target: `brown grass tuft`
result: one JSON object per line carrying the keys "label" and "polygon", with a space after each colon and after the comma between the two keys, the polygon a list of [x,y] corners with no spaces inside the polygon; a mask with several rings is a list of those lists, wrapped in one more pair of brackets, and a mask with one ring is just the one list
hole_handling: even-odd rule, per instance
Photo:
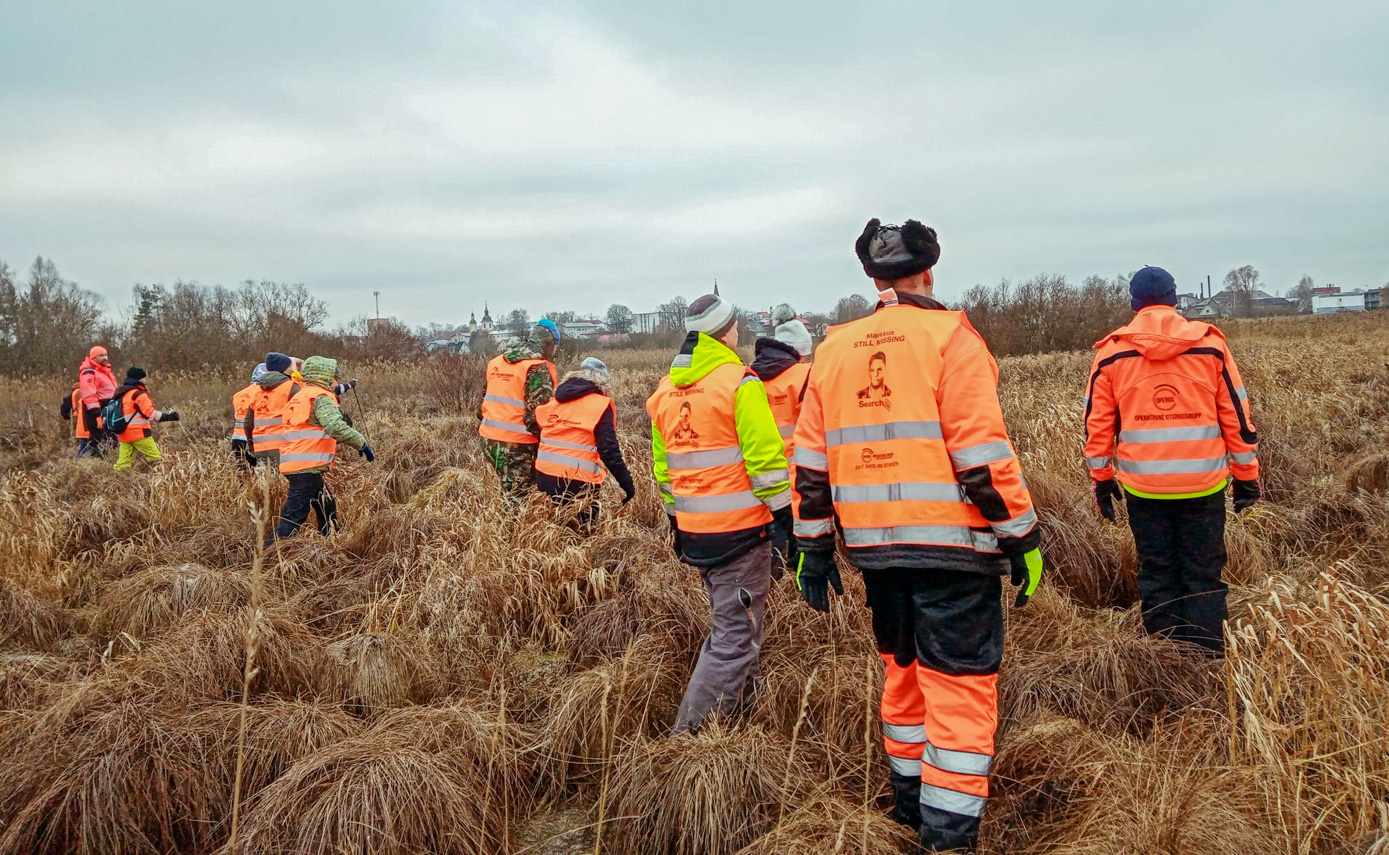
{"label": "brown grass tuft", "polygon": [[[913,850],[917,841],[915,832],[897,824],[880,811],[872,808],[866,816],[864,806],[827,793],[818,793],[801,803],[770,831],[739,851],[736,855],[837,855],[862,852],[866,855],[899,855]],[[867,827],[865,848],[865,822]]]}
{"label": "brown grass tuft", "polygon": [[65,614],[61,604],[14,587],[0,580],[0,647],[16,645],[37,651],[47,650],[62,636],[66,628]]}
{"label": "brown grass tuft", "polygon": [[441,681],[431,662],[423,653],[417,641],[389,634],[359,634],[329,644],[319,662],[317,684],[329,697],[341,700],[347,710],[357,715],[368,716],[408,704],[425,703],[439,691]]}
{"label": "brown grass tuft", "polygon": [[1362,458],[1349,466],[1343,474],[1343,482],[1347,490],[1354,492],[1363,492],[1381,494],[1389,491],[1389,453],[1379,452]]}
{"label": "brown grass tuft", "polygon": [[635,855],[675,853],[679,855],[731,855],[773,828],[783,804],[796,804],[808,795],[813,777],[809,766],[800,757],[792,757],[793,770],[788,789],[783,788],[790,741],[761,727],[731,728],[712,721],[697,735],[634,742],[616,760],[611,789],[610,821],[600,832],[616,851]]}
{"label": "brown grass tuft", "polygon": [[338,855],[345,852],[369,852],[375,855],[416,855],[424,851],[441,855],[491,855],[499,850],[503,834],[500,805],[489,805],[486,782],[460,774],[454,765],[436,753],[371,734],[339,742],[295,763],[288,772],[254,796],[243,819],[238,855]]}
{"label": "brown grass tuft", "polygon": [[198,564],[184,564],[151,568],[111,583],[99,595],[93,633],[107,641],[123,635],[134,641],[144,640],[171,626],[189,612],[208,610],[228,612],[246,604],[249,597],[249,582],[242,574],[224,570],[214,570]]}

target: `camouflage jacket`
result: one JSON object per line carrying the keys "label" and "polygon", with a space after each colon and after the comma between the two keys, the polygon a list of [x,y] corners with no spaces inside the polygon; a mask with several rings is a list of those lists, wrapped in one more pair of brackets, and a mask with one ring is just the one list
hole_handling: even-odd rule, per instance
{"label": "camouflage jacket", "polygon": [[[554,393],[554,384],[548,367],[544,364],[532,366],[528,371],[526,376],[523,420],[528,430],[536,437],[540,437],[540,428],[535,413],[537,407],[549,401]],[[508,348],[502,355],[507,362],[514,363],[528,359],[544,359],[540,346],[527,338]],[[482,402],[479,401],[477,413],[480,420],[482,416]]]}

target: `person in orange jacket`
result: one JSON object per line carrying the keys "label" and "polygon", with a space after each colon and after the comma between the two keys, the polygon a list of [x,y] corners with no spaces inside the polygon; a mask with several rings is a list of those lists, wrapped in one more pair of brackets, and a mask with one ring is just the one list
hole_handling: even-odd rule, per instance
{"label": "person in orange jacket", "polygon": [[1149,632],[1197,644],[1212,656],[1223,656],[1223,623],[1227,617],[1226,586],[1221,577],[1227,556],[1224,542],[1225,490],[1232,477],[1235,510],[1242,512],[1261,499],[1257,438],[1241,376],[1220,330],[1206,323],[1186,320],[1176,310],[1175,279],[1162,268],[1144,267],[1130,280],[1131,306],[1137,313],[1132,321],[1094,345],[1097,351],[1090,375],[1085,406],[1085,451],[1098,509],[1105,519],[1115,521],[1114,501],[1125,502],[1140,561],[1139,582],[1144,626]]}
{"label": "person in orange jacket", "polygon": [[910,219],[902,226],[884,226],[873,218],[856,243],[857,256],[880,293],[872,315],[837,327],[821,344],[811,368],[794,436],[794,531],[799,557],[796,581],[808,605],[828,612],[830,587],[843,594],[835,557],[837,531],[842,533],[849,563],[862,572],[876,642],[887,669],[880,709],[895,798],[894,819],[917,828],[921,852],[974,849],[986,800],[998,718],[997,683],[1004,642],[1001,575],[1009,573],[1020,588],[1014,607],[1023,607],[1038,585],[1043,570],[1037,517],[1004,423],[997,392],[998,372],[986,345],[962,312],[950,311],[933,298],[934,271],[941,250],[934,230]]}
{"label": "person in orange jacket", "polygon": [[610,375],[605,363],[594,357],[587,357],[577,370],[566,375],[549,401],[537,407],[535,413],[540,432],[535,468],[536,485],[557,505],[581,505],[577,520],[585,530],[591,529],[599,514],[598,494],[605,479],[603,469],[611,473],[624,493],[623,505],[635,496],[634,482],[621,451],[616,428],[616,413],[610,385]]}
{"label": "person in orange jacket", "polygon": [[90,436],[90,432],[82,415],[81,390],[78,384],[62,401],[60,407],[60,415],[65,420],[71,420],[74,425],[74,432],[77,443],[77,457],[81,458],[88,453]]}
{"label": "person in orange jacket", "polygon": [[104,456],[104,443],[111,439],[101,422],[100,414],[102,409],[113,397],[119,384],[111,367],[107,349],[100,345],[93,345],[79,369],[79,387],[81,391],[81,409],[80,414],[89,437],[88,452],[97,457]]}
{"label": "person in orange jacket", "polygon": [[113,399],[119,401],[124,422],[116,436],[120,444],[117,459],[113,467],[117,472],[131,469],[135,453],[139,452],[147,461],[156,462],[162,460],[162,454],[152,435],[152,424],[158,422],[173,422],[181,420],[177,410],[161,411],[154,408],[145,383],[147,372],[142,368],[133,366],[126,372],[124,384],[116,390]]}
{"label": "person in orange jacket", "polygon": [[794,450],[793,435],[810,369],[810,358],[813,346],[810,333],[789,304],[781,303],[772,311],[773,336],[757,339],[754,346],[754,359],[750,367],[766,385],[769,404],[773,412],[779,432],[785,443],[785,454],[788,460],[792,459]]}
{"label": "person in orange jacket", "polygon": [[248,414],[252,414],[252,423],[254,420],[253,413],[256,401],[261,395],[263,390],[258,382],[267,371],[267,365],[263,362],[256,365],[251,374],[249,385],[237,391],[232,398],[232,407],[233,411],[231,444],[234,457],[239,464],[253,468],[256,464],[256,459],[248,450],[249,440],[246,427]]}

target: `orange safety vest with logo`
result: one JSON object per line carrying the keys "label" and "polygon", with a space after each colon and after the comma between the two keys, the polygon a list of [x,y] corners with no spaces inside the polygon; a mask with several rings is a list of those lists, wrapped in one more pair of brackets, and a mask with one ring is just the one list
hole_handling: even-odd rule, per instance
{"label": "orange safety vest with logo", "polygon": [[1189,321],[1168,306],[1152,306],[1139,311],[1132,322],[1095,345],[1097,351],[1087,392],[1085,453],[1092,478],[1103,481],[1116,477],[1132,492],[1144,495],[1175,497],[1210,494],[1223,487],[1230,475],[1243,480],[1258,479],[1257,438],[1242,380],[1220,330],[1202,322]]}
{"label": "orange safety vest with logo", "polygon": [[601,484],[606,476],[597,447],[594,430],[604,413],[615,405],[612,399],[602,394],[590,393],[574,400],[561,402],[554,398],[535,409],[541,432],[535,465],[537,471],[559,478],[596,484]]}
{"label": "orange safety vest with logo", "polygon": [[233,399],[233,427],[232,440],[245,442],[247,438],[244,429],[244,418],[247,411],[253,407],[256,398],[262,390],[258,384],[252,384],[234,393]]}
{"label": "orange safety vest with logo", "polygon": [[256,386],[257,394],[253,402],[252,448],[256,454],[279,453],[283,448],[284,436],[289,430],[287,410],[291,398],[302,388],[292,380],[287,379],[270,389]]}
{"label": "orange safety vest with logo", "polygon": [[801,406],[802,396],[810,371],[811,363],[801,362],[790,367],[775,377],[763,380],[769,404],[776,422],[779,433],[783,439],[788,463],[792,460],[794,449],[793,437]]}
{"label": "orange safety vest with logo", "polygon": [[482,437],[498,441],[519,444],[534,444],[539,441],[528,429],[524,420],[527,374],[532,366],[543,364],[548,369],[553,383],[557,381],[557,373],[553,364],[544,359],[523,359],[511,364],[501,354],[487,363],[486,385],[479,432]]}
{"label": "orange safety vest with logo", "polygon": [[983,341],[962,312],[946,310],[936,302],[907,296],[905,305],[885,291],[884,302],[872,315],[841,326],[822,343],[809,378],[795,435],[795,531],[798,541],[818,541],[832,549],[837,519],[852,563],[861,568],[918,567],[993,573],[1003,571],[1002,552],[1023,552],[1035,546],[1037,518],[1006,430],[997,396],[997,368]]}
{"label": "orange safety vest with logo", "polygon": [[75,439],[90,439],[90,431],[86,428],[81,398],[81,387],[74,389],[70,395],[71,409],[71,417],[74,423]]}
{"label": "orange safety vest with logo", "polygon": [[773,519],[766,505],[755,495],[742,452],[735,419],[735,395],[742,382],[759,382],[752,370],[739,363],[725,363],[691,385],[677,388],[668,375],[663,377],[655,393],[647,401],[647,411],[664,438],[677,526],[681,532],[698,534],[741,531],[765,525]]}
{"label": "orange safety vest with logo", "polygon": [[122,395],[121,402],[122,413],[127,417],[126,428],[117,436],[118,442],[133,443],[150,436],[152,419],[154,412],[152,401],[146,390],[141,388],[135,388]]}
{"label": "orange safety vest with logo", "polygon": [[316,386],[309,385],[301,388],[290,400],[286,409],[286,430],[281,436],[282,443],[279,459],[280,473],[288,475],[326,465],[332,467],[338,442],[329,436],[323,428],[310,423],[314,400],[321,396],[328,395],[336,402],[337,398],[332,391]]}

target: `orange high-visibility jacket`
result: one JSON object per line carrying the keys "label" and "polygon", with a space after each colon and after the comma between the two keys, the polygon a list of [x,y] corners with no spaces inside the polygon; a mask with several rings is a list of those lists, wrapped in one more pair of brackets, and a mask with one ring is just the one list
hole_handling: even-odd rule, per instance
{"label": "orange high-visibility jacket", "polygon": [[542,364],[549,370],[553,384],[557,379],[557,372],[554,365],[545,359],[523,359],[513,363],[506,361],[504,354],[489,360],[486,375],[486,385],[479,434],[485,438],[517,444],[535,444],[540,440],[528,430],[524,420],[527,374],[532,366]]}
{"label": "orange high-visibility jacket", "polygon": [[276,455],[282,450],[285,434],[289,431],[288,406],[291,399],[301,387],[293,381],[287,378],[268,390],[258,385],[252,407],[253,413],[251,447],[256,455]]}
{"label": "orange high-visibility jacket", "polygon": [[1230,476],[1243,480],[1258,479],[1257,438],[1241,376],[1220,330],[1208,324],[1185,319],[1170,306],[1150,306],[1139,311],[1131,323],[1098,342],[1085,405],[1086,459],[1093,480],[1116,478],[1134,493],[1171,497],[1207,494],[1221,488]]}
{"label": "orange high-visibility jacket", "polygon": [[1023,554],[1038,545],[1037,518],[1005,427],[997,394],[997,367],[985,344],[962,312],[948,311],[934,300],[886,292],[873,315],[838,327],[821,345],[811,370],[795,435],[795,533],[801,549],[832,551],[837,521],[853,564],[866,569],[917,567],[995,573],[1008,569],[1003,554]]}
{"label": "orange high-visibility jacket", "polygon": [[290,400],[286,409],[286,430],[280,436],[282,443],[279,458],[279,469],[282,474],[292,474],[328,465],[330,467],[334,464],[337,442],[321,427],[310,423],[314,401],[318,396],[329,395],[336,404],[338,398],[332,391],[318,386],[308,385],[299,389]]}
{"label": "orange high-visibility jacket", "polygon": [[541,428],[541,432],[535,465],[537,471],[559,478],[596,484],[601,484],[605,478],[605,472],[598,449],[595,428],[604,414],[615,406],[612,399],[600,393],[591,393],[570,401],[562,402],[554,398],[536,408],[536,416]]}
{"label": "orange high-visibility jacket", "polygon": [[127,417],[126,428],[116,437],[120,442],[133,443],[150,436],[152,422],[156,420],[158,413],[154,408],[150,397],[144,387],[136,387],[124,392],[121,397],[121,410]]}
{"label": "orange high-visibility jacket", "polygon": [[232,401],[233,407],[233,427],[232,438],[243,442],[247,439],[244,426],[244,420],[246,412],[253,407],[256,399],[262,391],[261,387],[254,383],[234,393]]}
{"label": "orange high-visibility jacket", "polygon": [[110,365],[100,365],[89,357],[80,365],[79,376],[79,386],[84,409],[98,409],[115,394],[119,384]]}
{"label": "orange high-visibility jacket", "polygon": [[82,439],[90,439],[90,433],[83,418],[82,395],[80,386],[73,390],[70,396],[71,410],[71,417],[74,424],[75,438]]}
{"label": "orange high-visibility jacket", "polygon": [[802,362],[791,366],[775,377],[762,380],[767,391],[768,402],[776,422],[778,430],[785,443],[785,454],[789,462],[793,459],[794,445],[794,433],[801,407],[802,395],[806,385],[811,367],[810,363]]}
{"label": "orange high-visibility jacket", "polygon": [[[742,531],[763,526],[773,519],[767,504],[754,493],[754,485],[748,472],[737,427],[735,395],[743,382],[760,382],[744,364],[730,362],[718,366],[691,385],[680,387],[664,376],[655,392],[647,401],[647,410],[664,441],[665,457],[677,526],[682,533],[704,534]],[[784,468],[770,476],[785,484],[787,475]]]}

